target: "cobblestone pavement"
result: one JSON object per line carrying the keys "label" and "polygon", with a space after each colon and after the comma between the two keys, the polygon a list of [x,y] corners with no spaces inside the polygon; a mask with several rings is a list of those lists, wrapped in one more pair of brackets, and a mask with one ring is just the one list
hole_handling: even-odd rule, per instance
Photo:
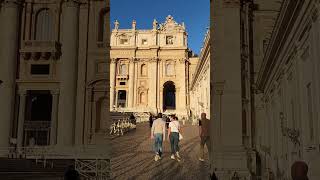
{"label": "cobblestone pavement", "polygon": [[151,180],[169,179],[173,180],[177,179],[185,180],[189,179],[196,180],[204,180],[209,179],[209,167],[207,151],[206,150],[205,162],[200,162],[198,159],[199,147],[198,126],[187,125],[183,126],[182,131],[184,138],[180,143],[180,155],[182,159],[180,162],[170,159],[170,145],[168,141],[164,142],[164,151],[162,159],[156,162],[154,160],[154,154],[152,150],[153,141],[150,138],[150,130],[148,122],[142,124],[138,124],[136,130],[132,131],[121,137],[115,138],[112,142],[112,146],[113,152],[111,161],[112,175],[113,179],[144,180],[153,179]]}

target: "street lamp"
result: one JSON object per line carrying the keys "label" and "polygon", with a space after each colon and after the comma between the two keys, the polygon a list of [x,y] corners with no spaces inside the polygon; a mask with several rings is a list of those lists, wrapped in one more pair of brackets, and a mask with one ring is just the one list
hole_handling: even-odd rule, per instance
{"label": "street lamp", "polygon": [[281,111],[279,115],[281,126],[281,130],[282,134],[284,137],[288,137],[295,146],[298,145],[300,146],[300,141],[299,139],[300,135],[300,131],[296,129],[291,129],[287,127],[284,126],[284,122],[286,118],[284,117],[284,113],[282,112]]}

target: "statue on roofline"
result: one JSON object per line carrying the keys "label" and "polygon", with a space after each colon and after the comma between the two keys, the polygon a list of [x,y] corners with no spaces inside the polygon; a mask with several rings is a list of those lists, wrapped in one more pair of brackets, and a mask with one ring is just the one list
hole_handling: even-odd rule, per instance
{"label": "statue on roofline", "polygon": [[117,19],[114,23],[114,29],[117,30],[119,29],[119,23]]}

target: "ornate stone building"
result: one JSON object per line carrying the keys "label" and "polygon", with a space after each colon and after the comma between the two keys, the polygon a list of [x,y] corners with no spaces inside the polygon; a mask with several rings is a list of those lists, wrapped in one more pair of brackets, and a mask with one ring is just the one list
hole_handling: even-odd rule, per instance
{"label": "ornate stone building", "polygon": [[104,137],[104,131],[108,129],[109,85],[108,67],[109,51],[109,1],[77,1],[39,0],[31,1],[9,0],[0,2],[0,20],[1,24],[0,43],[0,78],[3,82],[0,86],[0,113],[1,117],[0,140],[1,156],[7,156],[7,149],[11,143],[16,144],[19,150],[29,146],[50,147],[57,152],[67,153],[65,149],[91,144],[104,144],[109,142]]}
{"label": "ornate stone building", "polygon": [[207,118],[210,118],[210,57],[211,59],[210,52],[210,31],[208,31],[205,37],[202,49],[201,50],[195,69],[194,69],[190,86],[190,105],[191,117],[194,118],[200,118],[201,113],[203,112],[207,114]]}
{"label": "ornate stone building", "polygon": [[140,30],[136,29],[136,22],[133,20],[131,29],[120,29],[118,21],[114,22],[115,26],[111,34],[111,49],[110,54],[111,58],[110,73],[110,109],[118,111],[139,112],[150,112],[154,113],[161,112],[165,112],[175,113],[180,116],[188,116],[189,102],[188,98],[189,94],[189,68],[189,59],[190,53],[187,42],[187,33],[184,24],[179,24],[174,21],[173,17],[169,15],[164,23],[159,25],[155,19],[151,30]]}
{"label": "ornate stone building", "polygon": [[212,157],[212,163],[220,179],[240,178],[253,179],[291,179],[290,168],[293,162],[299,160],[305,161],[309,167],[308,179],[319,179],[320,138],[319,116],[317,112],[320,103],[319,96],[319,54],[317,50],[319,46],[319,1],[310,0],[306,1],[298,0],[268,1],[214,0],[211,2],[212,8],[212,43],[211,82],[213,87],[211,103],[212,132],[214,148],[211,153]]}

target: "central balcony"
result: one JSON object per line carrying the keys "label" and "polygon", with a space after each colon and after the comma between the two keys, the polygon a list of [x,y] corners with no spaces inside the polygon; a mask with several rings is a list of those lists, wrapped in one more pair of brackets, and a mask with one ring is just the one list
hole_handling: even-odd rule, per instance
{"label": "central balcony", "polygon": [[59,59],[59,58],[61,55],[61,45],[59,42],[55,41],[46,41],[30,40],[26,40],[28,41],[23,41],[22,44],[20,51],[20,53],[24,60],[31,60],[29,59],[37,60],[41,59],[45,60],[54,59],[54,60]]}

